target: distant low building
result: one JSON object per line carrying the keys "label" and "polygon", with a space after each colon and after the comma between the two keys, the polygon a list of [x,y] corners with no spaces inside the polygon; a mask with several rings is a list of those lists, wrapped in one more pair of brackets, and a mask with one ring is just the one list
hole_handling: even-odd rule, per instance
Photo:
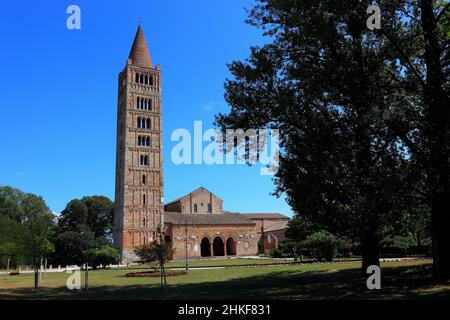
{"label": "distant low building", "polygon": [[278,248],[279,241],[285,241],[286,239],[285,232],[288,226],[289,218],[279,213],[253,213],[251,214],[245,214],[246,217],[256,222],[256,227],[258,231],[258,235],[260,246],[260,251],[266,252],[273,248]]}

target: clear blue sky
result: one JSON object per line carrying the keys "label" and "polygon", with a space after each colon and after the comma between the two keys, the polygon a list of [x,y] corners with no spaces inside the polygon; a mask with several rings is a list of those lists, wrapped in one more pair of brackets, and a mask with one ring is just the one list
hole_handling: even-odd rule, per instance
{"label": "clear blue sky", "polygon": [[[8,185],[43,196],[52,211],[60,212],[71,199],[97,194],[114,199],[117,81],[117,76],[124,66],[139,22],[141,20],[154,64],[161,64],[163,73],[164,185],[166,201],[185,194],[200,186],[204,186],[224,200],[224,208],[231,211],[252,212],[279,212],[290,215],[290,209],[284,199],[277,199],[269,194],[275,189],[270,176],[260,176],[258,167],[250,168],[244,165],[174,165],[170,160],[170,152],[175,143],[170,140],[171,131],[179,127],[192,131],[194,120],[202,120],[205,127],[210,127],[216,112],[229,110],[223,98],[223,82],[230,75],[225,63],[248,57],[250,46],[265,43],[260,31],[245,24],[246,13],[244,9],[253,2],[232,0],[158,1],[80,1],[42,1],[18,1],[2,3],[0,14],[0,33],[2,44],[0,52],[1,70],[0,85],[1,99],[0,128],[0,185]],[[81,7],[81,30],[67,30],[66,25],[66,9],[71,3]]]}

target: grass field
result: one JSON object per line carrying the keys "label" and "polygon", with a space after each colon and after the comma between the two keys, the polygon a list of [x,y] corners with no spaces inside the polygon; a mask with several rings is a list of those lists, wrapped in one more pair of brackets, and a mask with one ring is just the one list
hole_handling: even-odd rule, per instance
{"label": "grass field", "polygon": [[[291,260],[285,259],[260,259],[238,258],[231,258],[229,259],[205,260],[194,260],[188,261],[189,266],[195,267],[216,266],[221,266],[244,265],[254,265],[254,264],[258,265],[275,264],[292,263],[292,258]],[[174,261],[167,264],[168,267],[185,267],[185,261]]]}
{"label": "grass field", "polygon": [[[69,275],[65,273],[47,273],[42,280],[37,299],[258,299],[262,298],[283,299],[419,299],[423,298],[444,299],[450,298],[450,284],[434,284],[431,278],[431,263],[426,260],[405,262],[386,262],[382,264],[382,289],[374,291],[367,290],[364,278],[360,277],[359,263],[333,263],[245,268],[232,268],[209,270],[190,270],[187,275],[168,278],[169,287],[165,293],[160,289],[159,278],[128,278],[124,276],[129,270],[99,270],[89,272],[89,291],[67,290],[66,280]],[[23,274],[18,276],[0,276],[0,299],[33,299],[33,274]],[[215,261],[196,261],[200,265],[204,263],[220,263]],[[236,258],[233,264],[245,263]],[[225,262],[230,264],[232,259]],[[171,266],[178,266],[176,262]]]}

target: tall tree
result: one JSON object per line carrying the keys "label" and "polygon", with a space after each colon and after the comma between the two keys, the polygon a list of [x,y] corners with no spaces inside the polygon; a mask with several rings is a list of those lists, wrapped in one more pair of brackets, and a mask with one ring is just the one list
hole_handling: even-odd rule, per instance
{"label": "tall tree", "polygon": [[32,263],[36,269],[40,263],[40,259],[53,251],[54,216],[42,198],[33,194],[25,193],[17,189],[9,187],[0,187],[0,254],[3,255],[2,260],[13,258],[15,263],[21,262]]}
{"label": "tall tree", "polygon": [[450,279],[450,235],[448,231],[450,227],[450,94],[449,74],[450,70],[450,48],[448,39],[450,35],[450,4],[444,0],[414,0],[412,1],[400,1],[400,5],[395,6],[389,1],[382,1],[382,7],[393,13],[384,20],[383,27],[377,32],[380,39],[385,39],[392,47],[392,57],[387,60],[396,65],[395,82],[401,85],[410,96],[410,109],[400,106],[396,107],[397,118],[390,123],[391,128],[407,147],[416,164],[416,172],[425,176],[425,187],[421,193],[425,203],[431,209],[431,227],[433,247],[433,264],[435,278],[443,280]]}
{"label": "tall tree", "polygon": [[56,251],[57,259],[60,263],[71,264],[82,264],[86,258],[84,253],[91,249],[93,250],[112,245],[113,215],[114,204],[111,200],[103,196],[88,196],[81,199],[75,199],[69,202],[66,207],[61,213],[58,222],[56,241]]}
{"label": "tall tree", "polygon": [[450,235],[448,231],[450,227],[450,97],[449,73],[450,69],[450,52],[449,43],[450,29],[449,25],[450,21],[449,3],[441,2],[443,7],[439,12],[435,1],[429,0],[420,0],[419,5],[421,14],[420,18],[423,34],[425,73],[423,91],[423,100],[425,112],[423,131],[429,156],[425,164],[427,176],[427,183],[429,190],[429,202],[431,207],[433,250],[433,263],[435,277],[442,280],[450,280]]}
{"label": "tall tree", "polygon": [[232,108],[229,114],[218,114],[215,124],[223,130],[227,128],[279,128],[281,132],[281,149],[280,167],[275,179],[277,193],[286,192],[288,202],[299,216],[306,216],[335,234],[360,239],[363,260],[362,271],[369,265],[379,264],[379,245],[383,230],[408,203],[406,196],[414,191],[408,172],[410,161],[405,145],[389,128],[395,106],[408,105],[408,98],[393,80],[392,72],[396,72],[395,65],[384,63],[393,56],[391,46],[366,27],[368,1],[351,0],[338,2],[329,0],[296,1],[262,0],[251,10],[248,22],[263,29],[273,42],[261,47],[254,47],[246,62],[233,62],[229,67],[235,79],[227,80],[225,98]]}

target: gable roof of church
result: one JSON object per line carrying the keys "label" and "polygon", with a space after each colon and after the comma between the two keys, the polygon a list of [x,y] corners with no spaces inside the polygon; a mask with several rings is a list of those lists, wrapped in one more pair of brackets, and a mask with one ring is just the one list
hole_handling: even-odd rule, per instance
{"label": "gable roof of church", "polygon": [[150,56],[146,41],[142,27],[139,25],[130,51],[129,58],[131,60],[131,64],[135,66],[143,67],[148,68],[153,68],[152,62]]}
{"label": "gable roof of church", "polygon": [[203,190],[202,189],[207,192],[210,193],[215,196],[215,197],[221,199],[215,195],[215,194],[211,192],[207,189],[201,186],[190,192],[189,193],[175,199],[168,202],[164,204],[165,206],[176,202],[182,199],[183,198],[188,196],[199,190]]}
{"label": "gable roof of church", "polygon": [[251,226],[255,225],[255,222],[247,218],[243,215],[234,213],[208,214],[185,214],[178,212],[164,212],[164,223],[170,223],[174,225],[184,225],[186,221],[188,225],[193,225],[191,224],[200,225],[251,225]]}

